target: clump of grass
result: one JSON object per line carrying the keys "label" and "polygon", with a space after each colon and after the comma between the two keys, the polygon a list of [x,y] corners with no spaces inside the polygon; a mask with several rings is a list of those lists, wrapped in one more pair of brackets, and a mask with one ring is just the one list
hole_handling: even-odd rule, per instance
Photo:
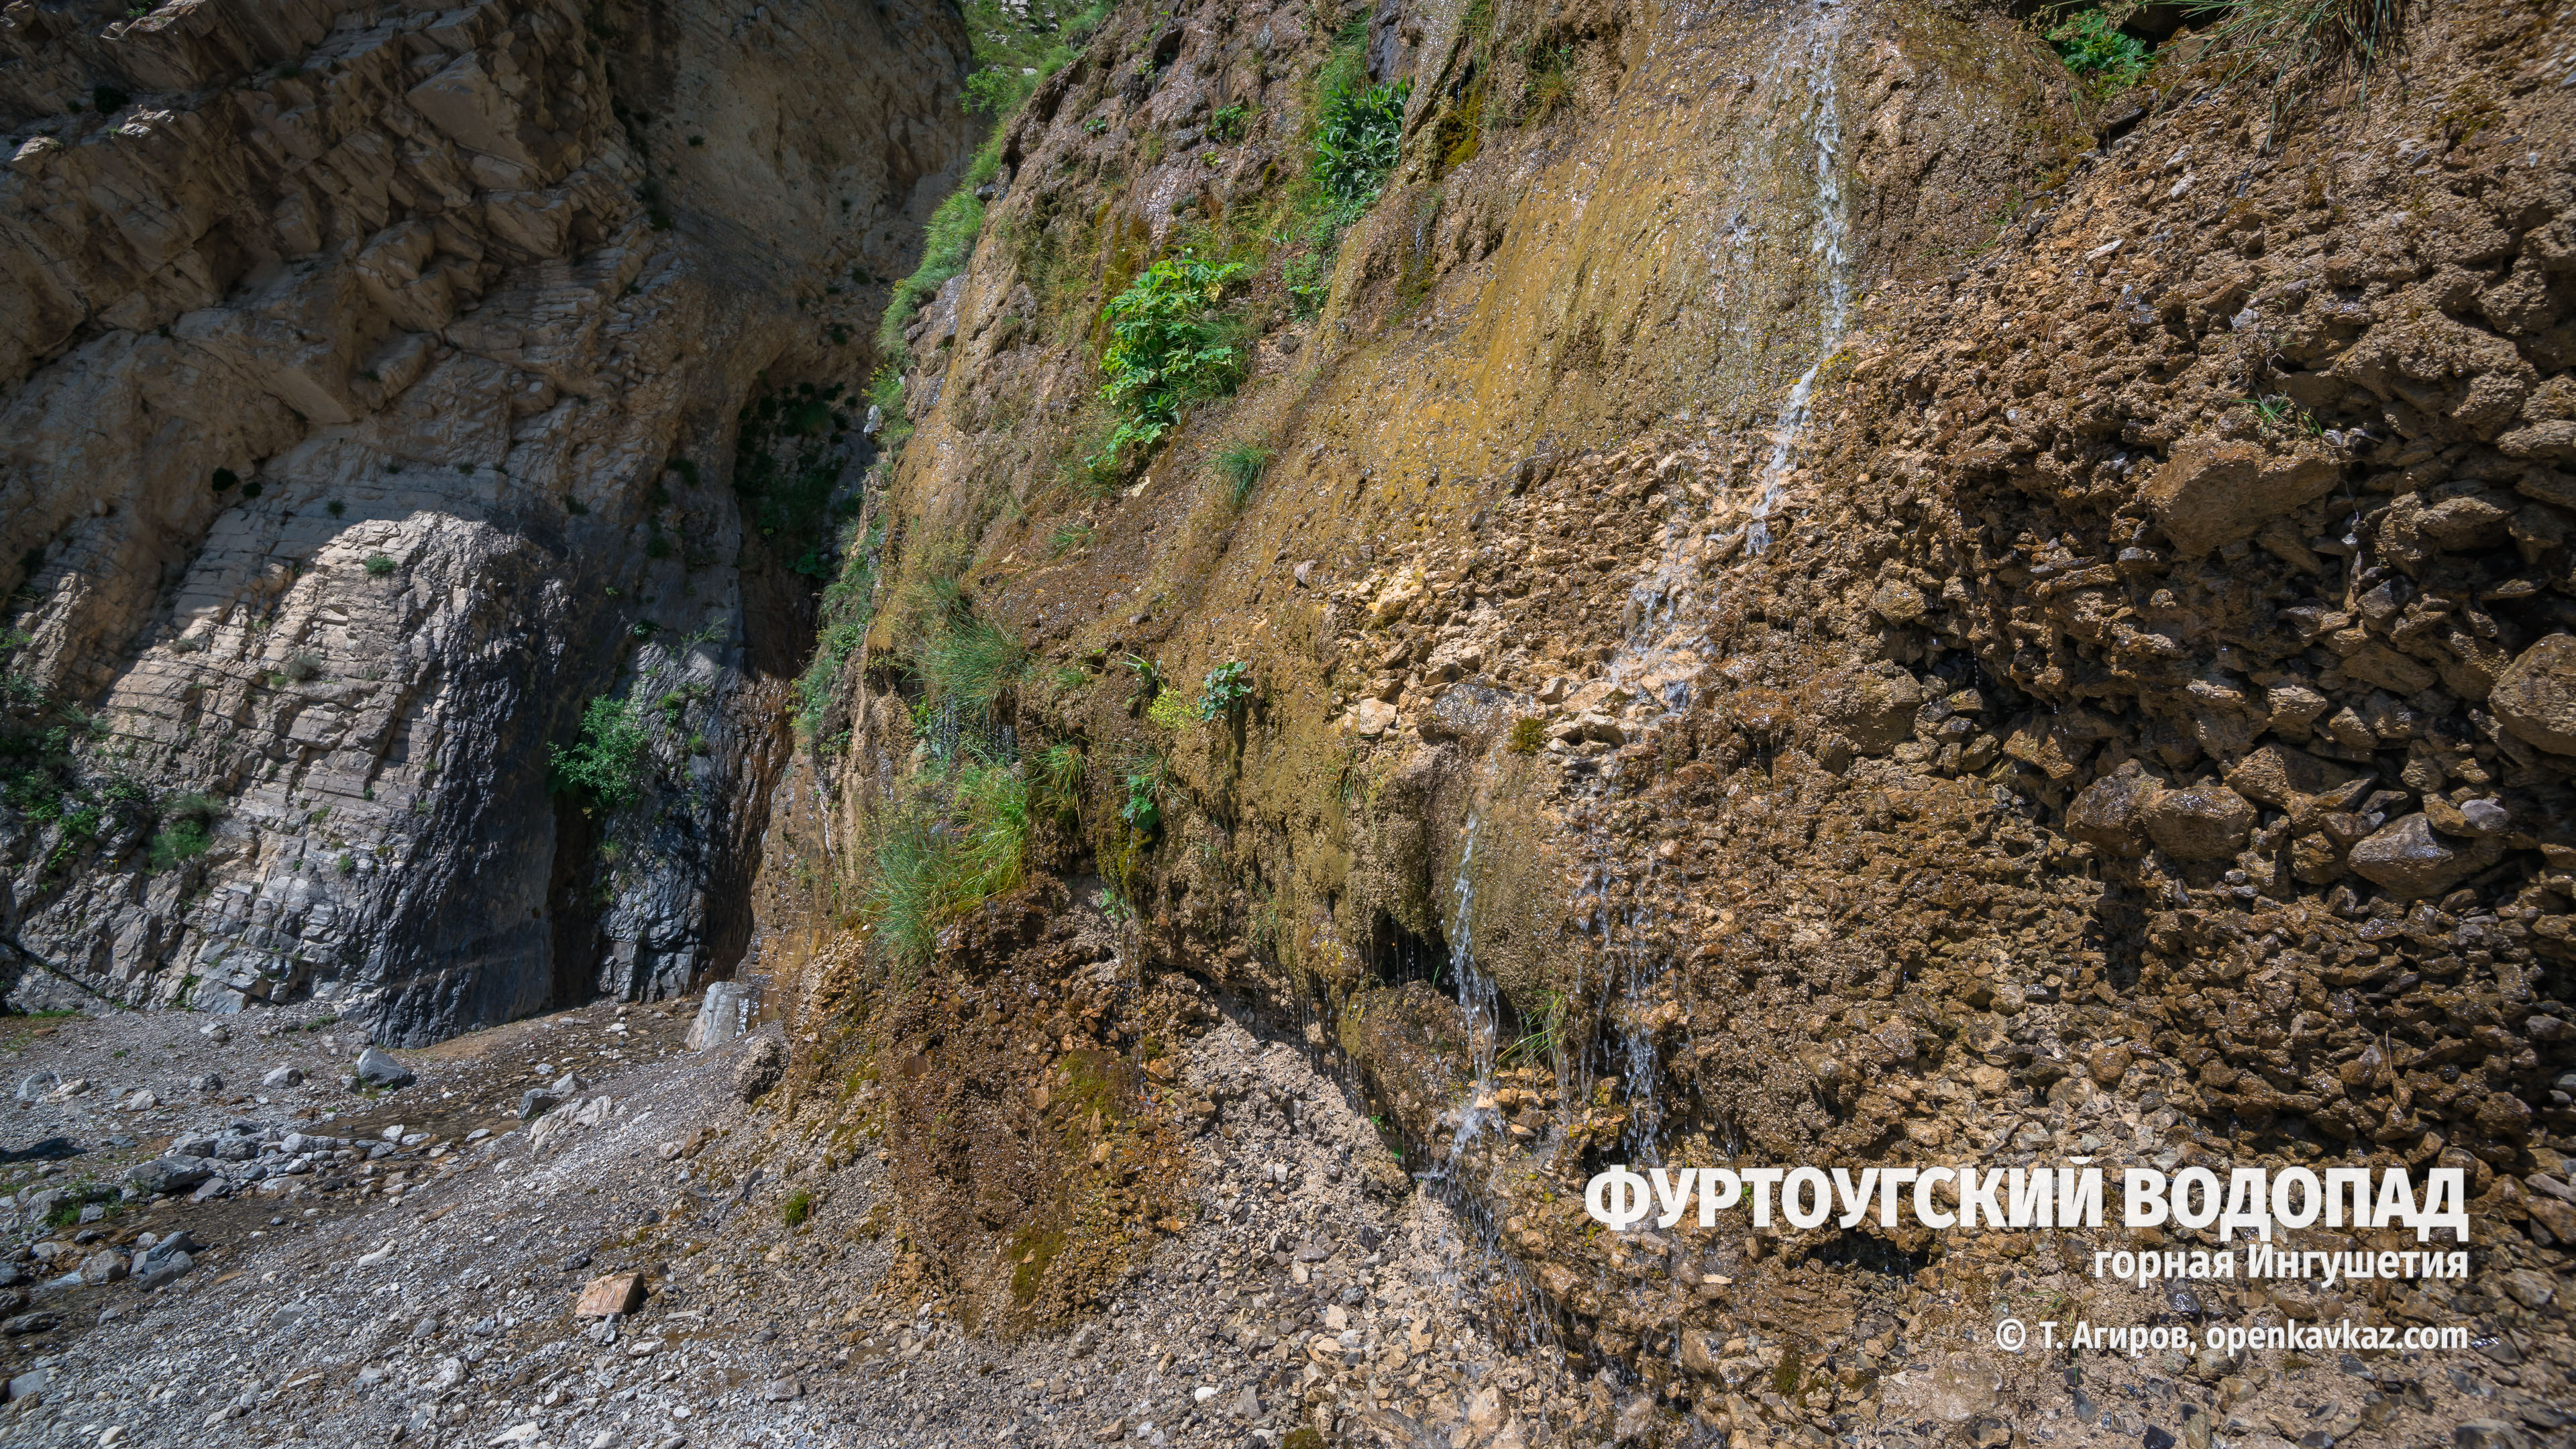
{"label": "clump of grass", "polygon": [[812,1195],[809,1191],[799,1190],[788,1197],[782,1205],[781,1213],[784,1224],[791,1229],[801,1227],[810,1217],[812,1206]]}
{"label": "clump of grass", "polygon": [[1231,446],[1220,453],[1217,460],[1219,472],[1228,487],[1228,496],[1233,507],[1240,509],[1246,504],[1267,467],[1272,455],[1271,450],[1251,442],[1242,442]]}
{"label": "clump of grass", "polygon": [[148,844],[147,867],[155,874],[173,870],[206,854],[211,846],[211,822],[225,811],[222,803],[201,793],[186,793],[169,798],[160,806],[161,825]]}
{"label": "clump of grass", "polygon": [[951,618],[922,642],[916,669],[931,705],[956,703],[978,717],[989,717],[1001,694],[1026,674],[1030,658],[1023,644],[1003,626],[969,613]]}
{"label": "clump of grass", "polygon": [[631,701],[601,695],[587,703],[576,742],[569,748],[549,746],[553,789],[581,798],[589,808],[616,811],[640,800],[648,777],[648,737]]}
{"label": "clump of grass", "polygon": [[287,682],[302,682],[312,679],[321,673],[324,661],[318,653],[308,650],[301,650],[290,654],[277,671],[278,677]]}
{"label": "clump of grass", "polygon": [[904,975],[916,974],[934,955],[940,927],[993,895],[1015,888],[1024,876],[1031,807],[1030,788],[1014,766],[968,754],[943,790],[937,785],[887,811],[878,820],[870,877],[862,895],[861,916],[872,926],[875,945],[882,958]]}
{"label": "clump of grass", "polygon": [[2240,52],[2245,58],[2244,70],[2268,74],[2275,96],[2342,72],[2368,73],[2403,37],[2404,0],[2183,0],[2185,24],[2215,23],[2205,36],[2213,50]]}
{"label": "clump of grass", "polygon": [[1070,741],[1057,741],[1042,748],[1031,757],[1029,771],[1033,804],[1061,818],[1072,817],[1078,808],[1085,761],[1080,747]]}

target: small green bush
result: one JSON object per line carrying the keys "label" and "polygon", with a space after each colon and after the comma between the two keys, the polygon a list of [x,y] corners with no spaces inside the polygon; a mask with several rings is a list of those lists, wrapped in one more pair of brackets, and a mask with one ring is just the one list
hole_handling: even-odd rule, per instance
{"label": "small green bush", "polygon": [[1103,358],[1104,382],[1101,395],[1122,415],[1103,452],[1117,458],[1130,448],[1150,448],[1173,426],[1190,403],[1231,393],[1244,373],[1238,328],[1226,326],[1215,313],[1226,292],[1249,268],[1242,262],[1212,263],[1187,255],[1157,260],[1102,309],[1111,339]]}
{"label": "small green bush", "polygon": [[1372,203],[1399,158],[1403,115],[1410,93],[1410,81],[1362,86],[1353,80],[1334,86],[1324,97],[1313,141],[1313,176],[1339,207],[1352,216]]}
{"label": "small green bush", "polygon": [[364,561],[364,568],[369,577],[382,578],[394,573],[396,566],[395,562],[388,554],[376,553],[368,556]]}
{"label": "small green bush", "polygon": [[148,870],[157,874],[172,870],[207,853],[211,846],[210,831],[204,819],[182,818],[168,823],[151,838],[147,858]]}
{"label": "small green bush", "polygon": [[553,786],[558,793],[577,795],[593,808],[619,810],[641,798],[647,779],[648,736],[630,701],[601,695],[588,702],[576,741],[571,748],[549,746]]}
{"label": "small green bush", "polygon": [[2096,8],[2069,14],[2047,32],[2047,38],[2069,71],[2105,92],[2133,85],[2144,76],[2149,48],[2142,40],[2121,31],[2113,17]]}
{"label": "small green bush", "polygon": [[1211,669],[1204,677],[1197,709],[1201,722],[1212,723],[1226,719],[1249,704],[1254,694],[1254,686],[1243,678],[1247,666],[1242,661],[1231,661]]}
{"label": "small green bush", "polygon": [[1147,707],[1146,717],[1149,722],[1166,731],[1176,733],[1185,727],[1192,718],[1192,707],[1179,690],[1167,689],[1158,694]]}
{"label": "small green bush", "polygon": [[1085,762],[1081,748],[1070,741],[1056,741],[1038,751],[1029,761],[1033,801],[1060,817],[1071,817],[1078,809]]}
{"label": "small green bush", "polygon": [[1157,794],[1160,783],[1160,769],[1147,769],[1128,774],[1123,781],[1126,793],[1119,811],[1121,820],[1140,837],[1152,838],[1160,829],[1160,816]]}

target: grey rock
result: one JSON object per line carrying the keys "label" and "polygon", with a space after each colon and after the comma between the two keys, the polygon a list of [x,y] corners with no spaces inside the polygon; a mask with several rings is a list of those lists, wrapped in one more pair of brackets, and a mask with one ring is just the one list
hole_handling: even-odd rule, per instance
{"label": "grey rock", "polygon": [[212,1170],[204,1158],[190,1156],[162,1158],[130,1167],[125,1175],[128,1181],[148,1193],[160,1194],[178,1192],[193,1188],[207,1180]]}
{"label": "grey rock", "polygon": [[547,1088],[531,1088],[521,1094],[518,1105],[518,1116],[521,1121],[532,1121],[561,1104],[561,1097]]}
{"label": "grey rock", "polygon": [[371,1046],[361,1053],[355,1067],[357,1080],[368,1085],[388,1089],[396,1089],[414,1084],[415,1074],[380,1048]]}
{"label": "grey rock", "polygon": [[292,1065],[275,1068],[262,1078],[261,1085],[265,1088],[276,1089],[299,1085],[306,1079],[303,1070]]}

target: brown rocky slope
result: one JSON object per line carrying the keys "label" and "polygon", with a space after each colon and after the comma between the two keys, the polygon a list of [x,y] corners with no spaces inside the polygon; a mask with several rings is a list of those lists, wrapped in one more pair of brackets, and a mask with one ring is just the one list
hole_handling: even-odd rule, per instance
{"label": "brown rocky slope", "polygon": [[[2104,1324],[2303,1320],[2474,1324],[2479,1353],[2374,1366],[2333,1434],[2394,1439],[2511,1407],[2539,1431],[2563,1422],[2567,1111],[2570,733],[2566,18],[2495,3],[2418,9],[2366,87],[2183,37],[2161,60],[2146,99],[2095,108],[2012,18],[1977,6],[1725,7],[1689,20],[1621,8],[1391,7],[1361,19],[1373,76],[1411,80],[1402,162],[1336,250],[1295,230],[1315,90],[1341,22],[1294,9],[1119,17],[1012,127],[976,261],[911,327],[910,436],[886,489],[875,627],[823,736],[857,935],[810,980],[818,1076],[899,1051],[931,1071],[964,1025],[1016,1034],[1038,1064],[1086,1044],[1153,1059],[1173,994],[1213,988],[1310,1026],[1409,1149],[1480,1214],[1563,1346],[1618,1387],[1576,1421],[1601,1434],[1641,1389],[1671,1434],[1949,1418],[1936,1364],[2012,1415],[2065,1412],[2059,1365],[1978,1348],[1999,1305],[2028,1297]],[[2466,1283],[2215,1287],[2176,1300],[2091,1277],[2087,1235],[1878,1231],[1605,1237],[1583,1220],[1580,1184],[1605,1161],[2031,1163],[2097,1153],[2121,1162],[2455,1165],[2470,1174],[2475,1271]],[[1048,887],[946,941],[928,1020],[888,960],[884,841],[956,746],[939,673],[961,616],[1001,626],[1039,661],[990,699],[1024,758],[1051,741],[1080,751],[1079,815],[1037,831],[1037,858],[1120,916],[1127,997],[1057,1015]],[[1228,305],[1249,364],[1241,387],[1105,484],[1097,468],[1100,306],[1158,256],[1247,259]],[[2200,1353],[2113,1379],[2185,1421],[2300,1436],[2244,1407],[2307,1368]],[[930,1263],[955,1289],[1025,1302],[978,1251]],[[959,1161],[922,1197],[924,1220],[978,1198],[992,1178]],[[1000,1201],[979,1230],[999,1246],[1042,1210]],[[1253,689],[1233,709],[1209,672],[1234,662]],[[1034,1021],[994,986],[1033,972]],[[1154,711],[1157,679],[1207,715]],[[825,1052],[822,1020],[865,1025]]]}

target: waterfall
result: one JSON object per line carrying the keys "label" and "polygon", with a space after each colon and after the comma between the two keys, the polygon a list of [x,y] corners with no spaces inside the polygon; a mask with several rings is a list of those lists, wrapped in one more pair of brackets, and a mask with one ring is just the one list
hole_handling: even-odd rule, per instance
{"label": "waterfall", "polygon": [[1795,451],[1808,423],[1815,381],[1848,329],[1852,304],[1847,206],[1837,167],[1840,139],[1839,113],[1832,53],[1840,38],[1840,26],[1822,21],[1826,6],[1819,4],[1819,22],[1811,34],[1806,69],[1811,104],[1816,216],[1811,247],[1823,279],[1815,359],[1793,385],[1774,428],[1746,538],[1747,551],[1758,556],[1771,543],[1767,520],[1780,499]]}
{"label": "waterfall", "polygon": [[1474,1069],[1466,1100],[1458,1109],[1458,1121],[1446,1159],[1454,1166],[1477,1137],[1500,1122],[1493,1082],[1501,1028],[1498,989],[1490,976],[1477,967],[1472,948],[1473,881],[1471,873],[1478,821],[1471,813],[1466,822],[1453,888],[1454,923],[1449,933],[1450,960]]}

